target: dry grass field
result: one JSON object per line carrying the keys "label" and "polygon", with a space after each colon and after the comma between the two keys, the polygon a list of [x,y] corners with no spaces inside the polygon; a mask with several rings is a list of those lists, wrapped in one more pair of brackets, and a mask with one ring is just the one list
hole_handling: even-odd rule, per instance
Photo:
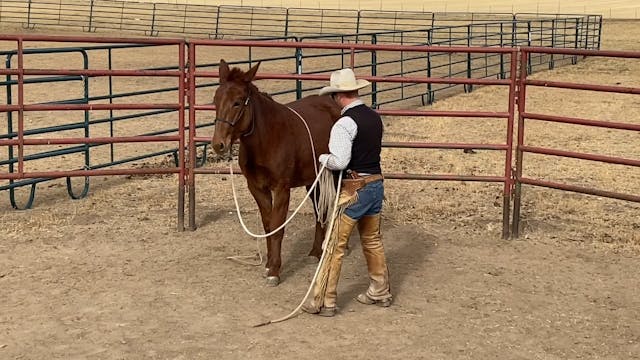
{"label": "dry grass field", "polygon": [[[362,307],[352,298],[366,286],[366,267],[354,234],[352,252],[346,260],[339,292],[340,315],[332,320],[303,315],[284,323],[253,329],[251,325],[287,314],[302,299],[315,267],[303,259],[311,244],[313,223],[310,205],[288,226],[283,244],[284,282],[276,288],[265,288],[260,269],[227,261],[226,256],[253,254],[257,243],[243,232],[236,217],[228,176],[204,175],[198,177],[196,232],[176,232],[177,181],[174,176],[93,178],[88,199],[70,201],[60,180],[40,187],[34,210],[12,211],[5,196],[0,204],[0,289],[0,359],[309,359],[321,357],[360,359],[375,357],[397,359],[640,359],[640,282],[635,271],[640,265],[639,204],[525,186],[523,210],[523,238],[506,242],[500,239],[501,207],[494,204],[501,191],[500,186],[463,182],[386,181],[387,196],[383,231],[396,303],[389,309]],[[616,95],[537,89],[528,93],[528,111],[640,124],[640,100],[637,95]],[[387,118],[385,140],[502,142],[503,127],[495,119]],[[639,159],[637,133],[533,123],[527,125],[528,143]],[[640,170],[528,155],[525,175],[640,194]],[[385,171],[491,174],[501,171],[500,156],[486,150],[464,155],[461,151],[404,151],[385,149],[383,164]],[[534,78],[640,87],[640,62],[597,58],[535,74]],[[505,89],[488,87],[438,101],[428,108],[439,110],[506,110]],[[639,50],[640,22],[606,21],[603,30],[603,49]],[[118,59],[117,68],[170,65],[175,49],[140,49]],[[243,216],[252,229],[258,230],[257,209],[240,177],[235,177]],[[62,92],[81,94],[73,85],[49,85],[26,95],[31,102]],[[127,89],[169,86],[171,80],[125,78],[116,86]],[[70,56],[55,64],[45,57],[34,57],[30,67],[78,66],[79,58]],[[176,122],[169,116],[125,126],[115,131],[149,131],[161,121]],[[33,162],[33,168],[78,166],[78,158],[68,157],[57,163]],[[29,126],[57,121],[47,112],[30,117]],[[213,90],[198,90],[198,102],[208,101]],[[215,62],[221,53],[214,50],[199,55]],[[294,192],[293,204],[302,200],[302,191]],[[105,59],[96,57],[91,63],[104,67]],[[96,159],[107,159],[109,154],[95,151]],[[128,146],[122,151],[142,151],[142,147]],[[95,83],[96,92],[104,91],[105,83]],[[261,89],[273,86],[272,82],[260,81]],[[199,121],[206,121],[208,114],[200,112]]]}
{"label": "dry grass field", "polygon": [[[600,1],[580,0],[576,1],[556,0],[527,0],[523,1],[507,0],[420,0],[385,1],[379,0],[356,0],[352,1],[342,0],[222,0],[218,1],[204,0],[170,0],[157,2],[165,2],[182,4],[264,6],[318,8],[381,10],[429,11],[434,12],[484,12],[529,13],[600,14],[607,18],[640,18],[640,5],[634,0],[606,0]],[[154,2],[153,0],[142,0],[146,2]]]}

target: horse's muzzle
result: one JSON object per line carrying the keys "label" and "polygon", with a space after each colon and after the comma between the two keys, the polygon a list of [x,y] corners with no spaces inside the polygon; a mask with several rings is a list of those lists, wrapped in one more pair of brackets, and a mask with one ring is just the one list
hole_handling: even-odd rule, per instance
{"label": "horse's muzzle", "polygon": [[219,155],[223,154],[227,147],[223,142],[212,142],[212,147],[215,152]]}

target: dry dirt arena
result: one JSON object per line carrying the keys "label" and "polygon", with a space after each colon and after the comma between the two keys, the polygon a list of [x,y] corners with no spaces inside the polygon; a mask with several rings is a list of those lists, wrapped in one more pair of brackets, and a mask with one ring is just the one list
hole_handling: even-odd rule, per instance
{"label": "dry dirt arena", "polygon": [[[177,185],[175,176],[93,178],[89,197],[76,201],[69,200],[61,181],[40,186],[33,210],[12,211],[5,191],[0,206],[0,358],[5,359],[420,359],[640,359],[640,206],[636,204],[533,187],[524,187],[522,238],[506,241],[501,239],[501,187],[479,183],[388,180],[383,232],[395,301],[389,309],[362,306],[352,299],[367,286],[366,267],[354,234],[351,254],[346,258],[339,290],[340,316],[325,319],[304,314],[286,322],[253,329],[254,324],[286,315],[301,302],[316,266],[304,260],[311,245],[313,220],[308,203],[287,228],[284,243],[282,284],[274,288],[265,287],[261,268],[230,262],[226,256],[255,254],[256,241],[244,233],[236,216],[228,175],[198,176],[196,232],[176,232]],[[624,122],[640,122],[639,96],[531,90],[527,110]],[[528,156],[525,175],[640,194],[640,169]],[[638,133],[530,123],[527,134],[530,143],[639,159]],[[461,151],[401,151],[385,149],[383,166],[389,171],[483,174],[486,169],[500,175],[502,160],[486,150],[464,155]],[[499,135],[492,140],[497,121],[431,119],[417,127],[415,118],[387,118],[386,140],[501,142]],[[640,86],[640,62],[596,58],[537,74],[535,78]],[[432,109],[505,110],[505,89],[482,88],[467,94],[437,101]],[[639,50],[640,22],[604,22],[603,43],[604,49]],[[257,210],[240,176],[236,177],[243,216],[252,230],[258,231]],[[292,208],[302,199],[302,191],[295,192]]]}

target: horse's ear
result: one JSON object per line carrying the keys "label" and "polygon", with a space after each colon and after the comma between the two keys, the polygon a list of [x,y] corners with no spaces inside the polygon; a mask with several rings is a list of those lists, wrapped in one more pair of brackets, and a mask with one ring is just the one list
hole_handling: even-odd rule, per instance
{"label": "horse's ear", "polygon": [[261,62],[259,62],[244,74],[243,80],[246,82],[250,82],[254,79]]}
{"label": "horse's ear", "polygon": [[221,58],[219,66],[219,77],[220,83],[225,83],[229,74],[229,67],[225,60]]}

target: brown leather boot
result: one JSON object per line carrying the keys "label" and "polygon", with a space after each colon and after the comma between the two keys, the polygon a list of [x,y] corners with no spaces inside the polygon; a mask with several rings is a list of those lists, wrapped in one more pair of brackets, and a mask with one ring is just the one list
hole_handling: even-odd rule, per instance
{"label": "brown leather boot", "polygon": [[390,292],[390,288],[388,271],[380,230],[380,214],[375,215],[365,216],[359,220],[358,227],[363,251],[367,264],[370,281],[369,287],[366,293],[361,294],[356,298],[359,302],[367,304],[374,304],[385,307],[391,305],[392,296]]}
{"label": "brown leather boot", "polygon": [[314,292],[313,299],[310,303],[303,306],[302,310],[306,312],[323,316],[331,316],[335,315],[336,310],[337,288],[342,264],[342,260],[345,253],[345,249],[352,231],[357,221],[344,214],[342,214],[336,223],[332,232],[332,236],[337,236],[336,243],[332,253],[326,255],[328,263],[328,272],[324,279],[318,278],[314,286]]}

